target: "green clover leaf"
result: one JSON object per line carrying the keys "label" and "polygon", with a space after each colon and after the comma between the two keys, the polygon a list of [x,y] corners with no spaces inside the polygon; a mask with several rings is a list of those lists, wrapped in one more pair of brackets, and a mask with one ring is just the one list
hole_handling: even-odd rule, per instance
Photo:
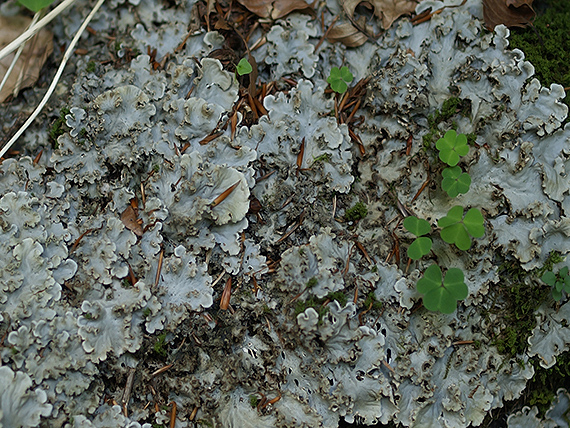
{"label": "green clover leaf", "polygon": [[455,130],[448,130],[445,135],[436,142],[436,147],[439,151],[439,158],[444,162],[450,166],[454,166],[458,163],[460,156],[463,156],[467,154],[469,150],[467,143],[467,138],[465,134],[457,134]]}
{"label": "green clover leaf", "polygon": [[403,224],[406,230],[418,237],[412,243],[408,248],[407,252],[409,259],[417,260],[430,252],[433,243],[431,239],[427,237],[421,237],[431,231],[431,226],[428,221],[413,216],[405,217]]}
{"label": "green clover leaf", "polygon": [[352,82],[353,78],[352,74],[346,66],[344,66],[339,69],[338,67],[332,67],[330,74],[327,80],[333,90],[334,91],[341,94],[345,92],[348,88],[347,82],[348,83]]}
{"label": "green clover leaf", "polygon": [[541,278],[544,282],[553,287],[552,291],[553,297],[556,301],[560,300],[562,296],[562,292],[570,293],[570,283],[569,268],[565,266],[559,270],[557,274],[555,274],[551,271],[547,271],[543,274]]}
{"label": "green clover leaf", "polygon": [[46,7],[53,3],[56,0],[18,0],[18,2],[30,10],[34,12],[37,12],[45,7]]}
{"label": "green clover leaf", "polygon": [[464,194],[468,192],[470,187],[471,182],[471,178],[468,173],[463,173],[459,166],[456,166],[447,168],[442,171],[442,189],[447,192],[448,196],[452,198],[456,197],[459,193]]}
{"label": "green clover leaf", "polygon": [[415,216],[409,216],[404,219],[403,224],[405,229],[416,236],[421,236],[426,234],[431,231],[431,227],[428,221],[419,218]]}
{"label": "green clover leaf", "polygon": [[452,314],[456,309],[457,305],[457,301],[465,299],[468,294],[468,289],[464,281],[464,274],[460,269],[454,268],[449,268],[442,282],[442,272],[438,265],[432,264],[426,270],[423,277],[417,282],[417,289],[419,293],[424,294],[423,299],[423,304],[428,310],[435,311],[439,311],[445,314]]}
{"label": "green clover leaf", "polygon": [[242,76],[251,73],[253,69],[252,66],[246,58],[245,57],[241,59],[236,67],[236,71],[238,75]]}
{"label": "green clover leaf", "polygon": [[475,208],[470,209],[463,218],[463,207],[459,206],[455,206],[449,210],[447,215],[438,221],[438,224],[441,229],[440,235],[443,240],[448,243],[454,243],[460,250],[466,250],[470,248],[471,244],[471,237],[482,237],[486,233],[483,225],[484,219],[480,211]]}
{"label": "green clover leaf", "polygon": [[412,242],[412,244],[408,248],[407,252],[409,259],[417,260],[421,258],[425,255],[428,254],[431,249],[433,243],[431,239],[427,237],[419,237]]}

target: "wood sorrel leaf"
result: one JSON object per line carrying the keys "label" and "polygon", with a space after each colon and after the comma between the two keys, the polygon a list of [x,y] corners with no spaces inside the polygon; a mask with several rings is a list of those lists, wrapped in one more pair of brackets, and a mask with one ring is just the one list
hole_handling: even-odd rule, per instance
{"label": "wood sorrel leaf", "polygon": [[45,7],[46,7],[53,3],[56,0],[18,0],[18,2],[30,10],[34,12],[37,12]]}

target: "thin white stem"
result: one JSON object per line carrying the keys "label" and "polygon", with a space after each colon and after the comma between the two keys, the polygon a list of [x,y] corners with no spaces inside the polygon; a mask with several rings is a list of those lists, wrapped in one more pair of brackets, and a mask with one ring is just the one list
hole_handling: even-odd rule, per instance
{"label": "thin white stem", "polygon": [[55,8],[42,19],[34,25],[29,28],[16,39],[1,50],[0,51],[0,60],[5,57],[34,35],[42,28],[50,22],[64,10],[69,6],[77,0],[65,0]]}
{"label": "thin white stem", "polygon": [[[0,92],[1,92],[7,81],[14,67],[25,47],[26,43],[27,42],[23,42],[20,46],[13,59],[0,84]],[[38,11],[34,16],[28,28],[28,29],[35,25],[42,13],[42,11]]]}
{"label": "thin white stem", "polygon": [[14,143],[25,131],[34,120],[48,101],[56,86],[62,74],[67,62],[73,53],[75,46],[79,40],[83,32],[93,17],[105,0],[98,0],[98,1],[89,14],[85,19],[75,35],[64,55],[61,63],[54,78],[42,100],[32,114],[24,124],[0,151],[0,159]]}

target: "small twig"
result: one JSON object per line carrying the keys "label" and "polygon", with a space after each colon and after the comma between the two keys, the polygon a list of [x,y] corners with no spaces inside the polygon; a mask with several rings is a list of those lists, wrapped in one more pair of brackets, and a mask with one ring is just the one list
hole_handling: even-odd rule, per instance
{"label": "small twig", "polygon": [[328,34],[332,28],[333,28],[340,16],[341,15],[337,15],[333,20],[326,31],[325,31],[323,35],[315,47],[313,52],[316,52],[322,44],[328,35]]}
{"label": "small twig", "polygon": [[136,368],[131,368],[128,375],[125,388],[121,399],[124,415],[126,417],[128,416],[127,411],[128,402],[129,402],[132,390]]}

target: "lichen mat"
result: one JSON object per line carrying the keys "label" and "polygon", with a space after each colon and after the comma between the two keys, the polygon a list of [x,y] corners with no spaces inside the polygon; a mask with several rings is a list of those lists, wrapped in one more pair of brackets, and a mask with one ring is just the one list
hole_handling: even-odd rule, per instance
{"label": "lichen mat", "polygon": [[[562,86],[542,87],[520,51],[508,50],[508,30],[499,26],[493,34],[482,30],[478,0],[446,11],[417,26],[402,18],[377,41],[351,50],[324,42],[314,51],[324,31],[312,16],[294,13],[272,25],[265,44],[253,51],[261,82],[276,82],[256,120],[239,104],[247,88],[211,53],[225,44],[220,32],[196,31],[185,40],[194,2],[170,8],[159,2],[143,0],[130,5],[111,0],[91,25],[101,36],[116,29],[116,63],[100,62],[108,47],[90,37],[84,41],[90,54],[78,60],[62,91],[68,98],[51,101],[55,111],[67,106],[62,134],[51,144],[45,124],[32,127],[21,139],[22,154],[0,164],[0,253],[1,421],[4,427],[213,426],[220,427],[337,427],[341,419],[369,424],[394,422],[413,427],[464,427],[481,424],[488,412],[519,396],[533,375],[532,357],[551,368],[570,342],[569,300],[546,298],[534,314],[538,321],[520,353],[512,358],[498,352],[496,342],[506,324],[497,291],[506,279],[499,266],[507,259],[525,272],[542,267],[554,250],[564,255],[570,248],[568,160],[570,129],[561,125],[568,114]],[[408,266],[404,251],[414,238],[400,226],[405,210],[432,223],[451,209],[455,202],[482,210],[487,232],[466,252],[435,240],[430,254]],[[476,136],[461,164],[472,178],[470,193],[451,200],[440,187],[429,184],[414,198],[425,181],[442,173],[424,136],[452,129]],[[444,269],[460,268],[470,293],[449,316],[425,310],[415,284],[432,260]],[[326,90],[330,67],[349,66],[356,82],[368,79],[366,93],[353,116],[361,119],[358,128],[336,119],[335,110],[342,96]],[[439,123],[434,118],[450,98],[460,101]],[[62,18],[57,37],[64,41],[75,15]],[[537,278],[527,275],[528,286],[551,293]],[[331,0],[322,11],[331,18],[339,6]],[[13,117],[14,105],[3,105],[1,117]],[[357,216],[344,216],[358,204],[366,205]],[[531,411],[513,417],[512,422],[537,416]],[[417,9],[435,6],[441,2],[425,1]]]}

